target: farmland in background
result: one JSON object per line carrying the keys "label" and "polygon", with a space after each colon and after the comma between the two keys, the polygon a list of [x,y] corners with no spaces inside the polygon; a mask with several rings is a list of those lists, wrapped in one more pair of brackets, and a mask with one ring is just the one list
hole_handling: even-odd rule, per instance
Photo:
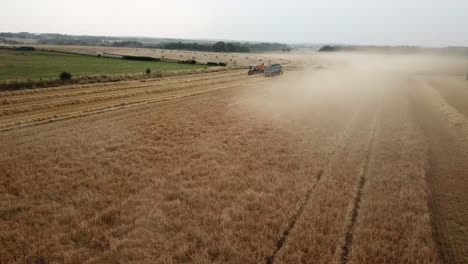
{"label": "farmland in background", "polygon": [[152,72],[164,71],[187,70],[201,69],[207,66],[199,65],[192,65],[169,62],[155,62],[133,61],[109,58],[71,54],[41,51],[23,51],[0,49],[0,81],[13,80],[21,80],[45,78],[57,78],[61,72],[66,71],[70,72],[74,76],[102,75],[109,74],[128,74],[143,73],[149,68]]}
{"label": "farmland in background", "polygon": [[290,62],[287,57],[281,58],[267,54],[245,53],[209,52],[199,51],[175,50],[156,49],[144,48],[113,47],[93,46],[71,46],[49,45],[34,45],[32,46],[39,50],[47,50],[72,53],[83,54],[95,56],[101,55],[104,56],[142,56],[156,58],[163,60],[176,61],[196,60],[198,63],[207,64],[208,62],[223,63],[231,67],[247,67],[251,65],[257,65],[263,63],[267,64],[278,63],[286,64]]}

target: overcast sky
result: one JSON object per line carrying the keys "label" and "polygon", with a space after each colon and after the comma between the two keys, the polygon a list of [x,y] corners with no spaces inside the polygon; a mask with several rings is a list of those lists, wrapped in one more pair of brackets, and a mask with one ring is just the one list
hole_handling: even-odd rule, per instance
{"label": "overcast sky", "polygon": [[87,35],[167,37],[273,41],[291,43],[303,42],[318,43],[342,43],[357,44],[442,46],[453,45],[468,46],[468,0],[312,0],[179,0],[81,0],[77,1],[57,0],[0,0],[0,32],[14,32],[57,33]]}

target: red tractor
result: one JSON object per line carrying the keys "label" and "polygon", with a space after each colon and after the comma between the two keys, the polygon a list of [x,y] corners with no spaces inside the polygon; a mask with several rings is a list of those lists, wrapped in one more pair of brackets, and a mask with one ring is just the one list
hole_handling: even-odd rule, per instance
{"label": "red tractor", "polygon": [[260,65],[254,66],[250,66],[249,68],[248,75],[261,74],[263,74],[265,70],[265,65],[263,63]]}

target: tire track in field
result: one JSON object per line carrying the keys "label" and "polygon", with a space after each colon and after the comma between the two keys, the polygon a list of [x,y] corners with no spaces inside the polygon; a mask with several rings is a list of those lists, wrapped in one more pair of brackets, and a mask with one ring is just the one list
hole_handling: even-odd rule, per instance
{"label": "tire track in field", "polygon": [[[266,264],[273,264],[275,261],[277,255],[286,243],[290,233],[293,229],[297,221],[303,213],[306,206],[309,202],[313,192],[317,185],[319,184],[326,169],[332,161],[331,157],[337,153],[338,147],[336,147],[328,154],[328,158],[323,167],[316,175],[313,184],[309,188],[305,194],[304,199],[300,200],[295,208],[299,208],[292,215],[285,229],[281,232],[281,236],[275,243],[276,247],[271,255],[266,258]],[[361,114],[362,108],[355,113],[346,126],[343,132],[336,145],[338,146],[345,142],[350,139],[349,131],[353,129],[358,117]]]}
{"label": "tire track in field", "polygon": [[315,178],[316,179],[314,183],[309,189],[306,193],[305,198],[300,204],[299,208],[295,214],[293,215],[286,228],[286,229],[283,230],[282,235],[278,241],[277,239],[276,246],[276,247],[272,255],[268,256],[266,262],[268,264],[273,264],[277,254],[281,249],[285,243],[288,237],[291,230],[293,229],[296,222],[303,212],[306,205],[309,201],[312,193],[315,188],[320,181],[324,171],[321,169],[317,174]]}
{"label": "tire track in field", "polygon": [[443,263],[468,263],[468,254],[466,249],[468,244],[468,207],[466,201],[468,186],[466,179],[468,175],[468,155],[466,151],[468,144],[468,125],[466,116],[453,107],[435,88],[422,82],[416,91],[411,96],[413,111],[421,128],[429,143],[429,167],[426,173],[426,179],[430,193],[429,205],[431,212],[431,220],[433,236]]}
{"label": "tire track in field", "polygon": [[369,165],[372,160],[372,156],[374,151],[377,126],[380,110],[378,110],[375,115],[372,126],[372,130],[370,140],[367,147],[367,154],[365,159],[361,166],[361,171],[356,192],[353,203],[353,206],[350,215],[348,224],[345,230],[344,241],[340,248],[341,252],[339,262],[340,264],[344,264],[348,263],[349,255],[351,251],[353,239],[354,228],[356,224],[357,220],[359,216],[359,211],[362,199],[362,192],[365,185],[368,174]]}

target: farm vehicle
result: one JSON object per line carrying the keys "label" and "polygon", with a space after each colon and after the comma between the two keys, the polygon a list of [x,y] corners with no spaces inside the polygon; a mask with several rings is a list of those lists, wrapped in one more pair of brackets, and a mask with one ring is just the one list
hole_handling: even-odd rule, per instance
{"label": "farm vehicle", "polygon": [[280,64],[271,64],[273,65],[269,65],[266,67],[264,72],[266,77],[271,77],[278,76],[283,74],[282,67]]}
{"label": "farm vehicle", "polygon": [[250,66],[249,68],[248,75],[260,74],[264,73],[265,69],[265,65],[263,63],[260,65],[254,66]]}
{"label": "farm vehicle", "polygon": [[254,66],[250,66],[249,68],[248,75],[261,74],[265,74],[266,77],[271,77],[275,76],[282,75],[283,71],[282,70],[282,66],[279,64],[275,64],[264,66],[266,65],[262,63],[261,65]]}

